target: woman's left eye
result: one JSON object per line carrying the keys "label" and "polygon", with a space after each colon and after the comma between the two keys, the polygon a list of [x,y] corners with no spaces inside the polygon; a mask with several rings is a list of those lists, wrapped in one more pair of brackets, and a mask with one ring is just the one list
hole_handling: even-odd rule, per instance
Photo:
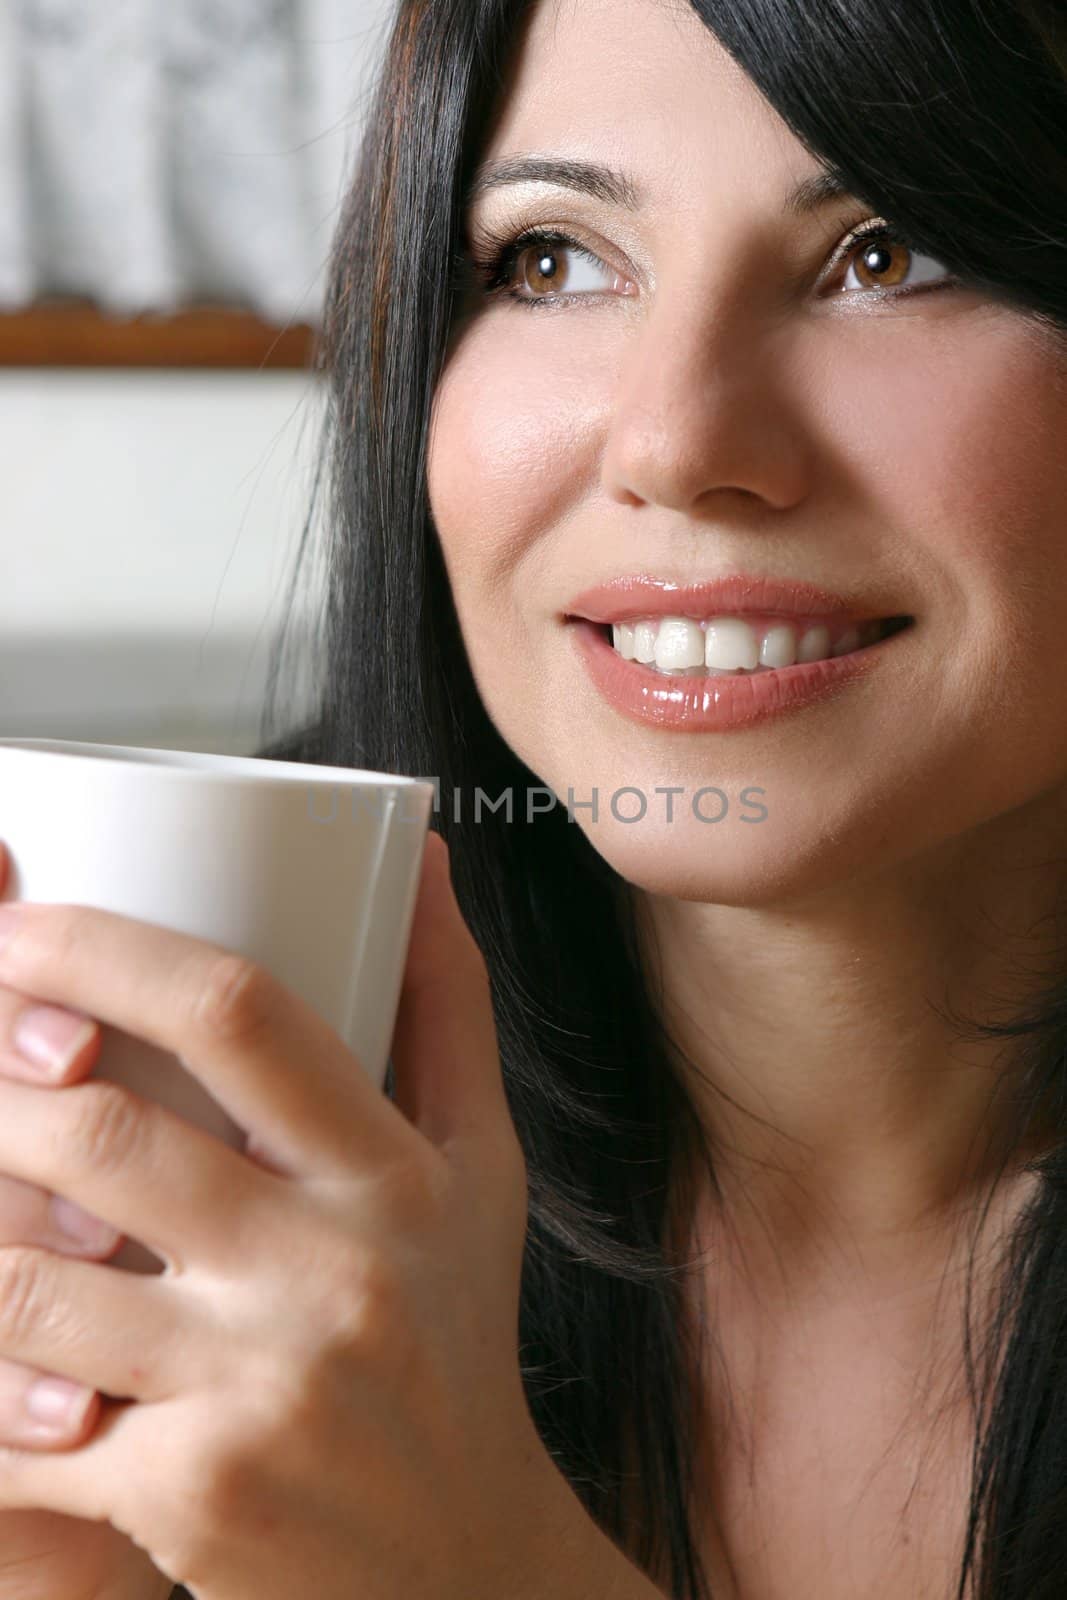
{"label": "woman's left eye", "polygon": [[[843,294],[865,289],[876,289],[897,295],[930,285],[945,287],[960,282],[932,257],[915,250],[901,240],[888,223],[879,222],[849,236],[837,257],[837,263],[846,262],[847,268],[841,288]],[[909,276],[915,262],[930,264],[918,269],[918,274]]]}

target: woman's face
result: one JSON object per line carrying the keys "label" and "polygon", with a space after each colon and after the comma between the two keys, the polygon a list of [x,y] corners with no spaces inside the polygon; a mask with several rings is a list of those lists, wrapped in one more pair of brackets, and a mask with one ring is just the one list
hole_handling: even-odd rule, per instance
{"label": "woman's face", "polygon": [[[429,496],[474,677],[489,715],[506,742],[558,797],[598,849],[625,878],[655,893],[750,906],[825,887],[849,872],[888,866],[1067,784],[1067,573],[1064,357],[1051,338],[966,286],[941,287],[948,269],[887,239],[896,285],[930,284],[894,301],[863,268],[864,246],[827,273],[833,249],[871,214],[846,196],[802,216],[783,210],[792,188],[821,169],[683,0],[544,0],[534,12],[484,160],[529,155],[601,163],[628,173],[642,200],[636,209],[563,186],[529,181],[483,192],[468,213],[472,242],[534,228],[565,231],[582,247],[527,247],[507,277],[524,305],[498,291],[476,294],[456,333],[435,399],[429,463]],[[830,697],[746,726],[703,733],[638,723],[600,694],[566,615],[579,591],[626,574],[691,584],[738,573],[803,581],[916,621]],[[691,797],[712,785],[726,798],[721,821],[700,820]],[[714,819],[724,800],[708,794],[696,809]]]}

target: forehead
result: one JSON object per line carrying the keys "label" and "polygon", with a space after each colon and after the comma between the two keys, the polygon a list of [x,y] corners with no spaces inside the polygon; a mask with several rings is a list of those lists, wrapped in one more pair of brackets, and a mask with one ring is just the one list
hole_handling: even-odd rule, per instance
{"label": "forehead", "polygon": [[811,172],[816,163],[686,0],[537,0],[522,27],[492,133],[482,153],[487,161],[527,152],[563,154],[604,161],[640,175],[654,195],[681,207],[696,185],[751,189],[754,181],[780,187]]}

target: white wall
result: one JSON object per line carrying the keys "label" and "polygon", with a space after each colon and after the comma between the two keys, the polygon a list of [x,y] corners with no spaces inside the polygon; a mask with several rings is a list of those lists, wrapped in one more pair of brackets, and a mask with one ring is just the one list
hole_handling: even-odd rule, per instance
{"label": "white wall", "polygon": [[309,499],[319,397],[312,374],[284,372],[87,371],[0,369],[0,735],[71,737],[240,752],[254,747],[267,655]]}

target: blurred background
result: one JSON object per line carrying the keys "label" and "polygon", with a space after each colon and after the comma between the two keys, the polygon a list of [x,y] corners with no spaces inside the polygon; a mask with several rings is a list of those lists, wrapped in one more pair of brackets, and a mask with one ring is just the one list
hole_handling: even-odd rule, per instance
{"label": "blurred background", "polygon": [[[321,382],[313,367],[329,244],[395,0],[0,0],[0,737],[40,736],[247,754],[256,747],[268,660],[310,499]],[[298,627],[314,628],[314,589],[298,606]],[[297,708],[302,690],[294,681],[284,695]]]}

